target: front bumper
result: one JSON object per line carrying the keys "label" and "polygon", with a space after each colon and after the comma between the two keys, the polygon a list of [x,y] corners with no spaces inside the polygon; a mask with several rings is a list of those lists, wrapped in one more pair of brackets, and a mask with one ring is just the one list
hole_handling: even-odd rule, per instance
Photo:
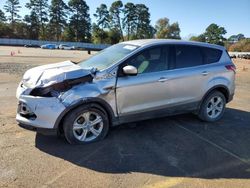
{"label": "front bumper", "polygon": [[54,97],[38,97],[27,95],[20,95],[18,99],[20,104],[21,103],[25,104],[29,107],[29,111],[35,115],[35,118],[31,116],[24,115],[21,110],[22,109],[18,108],[16,119],[19,124],[27,126],[32,127],[35,129],[39,128],[52,129],[53,129],[57,119],[61,113],[65,110],[65,107],[58,99]]}
{"label": "front bumper", "polygon": [[228,98],[227,103],[231,102],[233,100],[234,94],[235,93],[231,94],[230,94]]}
{"label": "front bumper", "polygon": [[54,135],[59,135],[59,133],[57,129],[51,129],[41,128],[37,128],[33,126],[20,123],[18,125],[22,128],[26,129],[27,130],[34,131],[40,133],[44,135],[51,135],[56,136]]}

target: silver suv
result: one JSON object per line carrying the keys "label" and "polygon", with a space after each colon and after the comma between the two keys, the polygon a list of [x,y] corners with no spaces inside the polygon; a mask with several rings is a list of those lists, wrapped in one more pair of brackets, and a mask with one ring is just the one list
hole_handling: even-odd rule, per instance
{"label": "silver suv", "polygon": [[75,64],[69,61],[32,68],[25,73],[17,91],[17,96],[19,103],[16,119],[22,127],[43,132],[51,131],[64,134],[68,142],[72,144],[83,144],[103,139],[107,134],[110,126],[114,126],[123,123],[131,122],[170,115],[191,112],[196,113],[201,120],[212,122],[219,120],[223,115],[226,103],[232,100],[235,88],[235,67],[224,47],[204,43],[170,40],[138,40],[125,42],[114,45],[106,49],[86,60]]}

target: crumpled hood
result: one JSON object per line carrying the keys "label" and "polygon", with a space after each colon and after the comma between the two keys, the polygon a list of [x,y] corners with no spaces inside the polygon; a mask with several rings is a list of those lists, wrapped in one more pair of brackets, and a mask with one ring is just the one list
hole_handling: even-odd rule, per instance
{"label": "crumpled hood", "polygon": [[41,87],[45,87],[56,83],[63,82],[64,80],[73,79],[85,76],[90,74],[90,72],[91,71],[82,69],[81,67],[75,64],[70,61],[64,61],[64,62],[46,65],[36,67],[32,68],[25,72],[22,82],[23,85],[29,88]]}

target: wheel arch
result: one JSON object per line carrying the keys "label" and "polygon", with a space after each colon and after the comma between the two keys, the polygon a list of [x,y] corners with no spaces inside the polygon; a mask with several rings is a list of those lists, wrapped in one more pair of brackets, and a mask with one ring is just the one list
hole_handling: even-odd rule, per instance
{"label": "wheel arch", "polygon": [[63,129],[62,128],[62,123],[67,114],[69,113],[73,110],[82,105],[93,105],[93,107],[97,108],[100,110],[104,111],[105,114],[107,114],[110,125],[112,126],[115,121],[116,118],[113,111],[111,106],[105,101],[103,99],[97,98],[86,98],[81,100],[67,107],[58,117],[55,123],[54,128],[55,129],[59,130],[59,133],[62,133]]}
{"label": "wheel arch", "polygon": [[226,100],[226,102],[229,102],[230,98],[230,93],[228,88],[224,85],[216,85],[209,89],[203,97],[199,105],[199,109],[203,102],[209,94],[215,91],[219,91],[220,92],[225,96]]}

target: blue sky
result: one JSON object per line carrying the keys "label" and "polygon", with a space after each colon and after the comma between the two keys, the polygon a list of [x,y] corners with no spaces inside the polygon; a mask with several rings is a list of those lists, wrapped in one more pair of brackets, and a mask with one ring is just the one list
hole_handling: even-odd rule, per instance
{"label": "blue sky", "polygon": [[[134,0],[126,1],[128,0],[123,0],[123,3],[129,2],[138,3],[142,3],[146,4],[149,8],[151,15],[151,24],[154,25],[158,18],[164,17],[168,17],[171,23],[178,21],[181,29],[181,37],[186,38],[191,35],[197,35],[203,32],[209,24],[214,23],[224,27],[227,31],[226,38],[234,34],[243,33],[246,37],[250,37],[250,0],[183,0]],[[93,22],[96,20],[92,17],[97,7],[102,3],[106,3],[109,7],[114,0],[86,0],[86,1],[90,8],[90,14]],[[30,0],[19,0],[23,7],[20,11],[22,16],[29,13],[29,10],[23,6]],[[0,0],[0,8],[3,9],[3,6],[6,0]],[[64,0],[66,2],[68,1]]]}

